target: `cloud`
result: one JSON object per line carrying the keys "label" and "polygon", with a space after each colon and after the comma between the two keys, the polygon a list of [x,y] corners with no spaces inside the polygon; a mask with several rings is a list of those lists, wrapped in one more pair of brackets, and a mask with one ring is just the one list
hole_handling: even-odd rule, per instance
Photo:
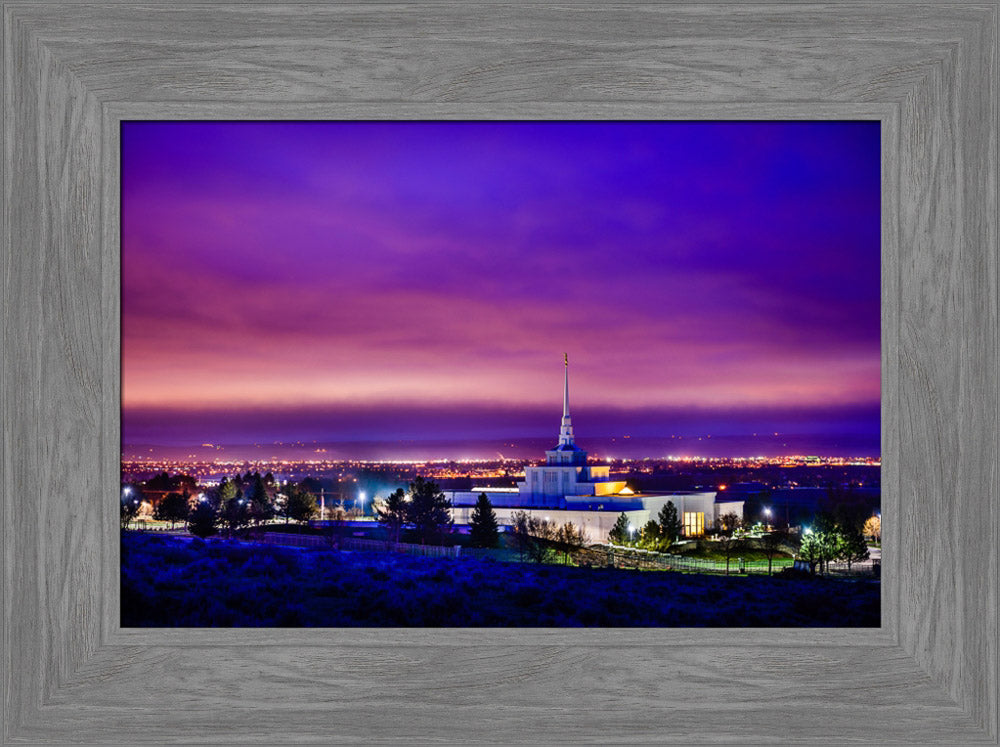
{"label": "cloud", "polygon": [[126,407],[336,406],[384,403],[398,397],[439,406],[501,402],[507,407],[540,406],[549,400],[563,350],[574,360],[574,392],[592,407],[850,407],[879,397],[879,140],[877,123],[546,123],[515,126],[509,123],[126,123],[123,130],[123,400]]}

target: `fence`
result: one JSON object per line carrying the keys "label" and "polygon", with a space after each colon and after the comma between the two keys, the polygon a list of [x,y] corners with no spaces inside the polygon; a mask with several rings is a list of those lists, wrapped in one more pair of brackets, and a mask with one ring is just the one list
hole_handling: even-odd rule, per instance
{"label": "fence", "polygon": [[259,541],[271,544],[294,547],[307,548],[334,549],[375,552],[396,552],[404,554],[431,557],[459,557],[461,549],[459,546],[450,547],[444,546],[428,546],[405,543],[393,543],[381,540],[352,537],[334,537],[319,535],[306,535],[290,533],[264,532]]}
{"label": "fence", "polygon": [[[628,568],[670,570],[701,573],[727,573],[726,561],[660,553],[653,551],[607,545],[608,565],[620,568]],[[849,569],[846,563],[830,563],[826,570],[826,575],[837,576],[879,576],[880,566],[878,561],[869,560],[851,564]],[[735,556],[729,560],[728,574],[768,574],[768,560],[758,560],[750,561]],[[795,561],[789,558],[776,558],[771,563],[771,573],[791,567]]]}
{"label": "fence", "polygon": [[350,537],[339,539],[341,549],[348,550],[394,552],[427,557],[451,557],[456,558],[460,556],[461,546],[449,546],[421,545],[406,543],[392,543],[388,541]]}

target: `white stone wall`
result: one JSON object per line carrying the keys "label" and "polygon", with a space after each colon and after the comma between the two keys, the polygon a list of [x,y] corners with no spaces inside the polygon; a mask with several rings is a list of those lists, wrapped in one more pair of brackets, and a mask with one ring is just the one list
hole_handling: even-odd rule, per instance
{"label": "white stone wall", "polygon": [[[502,507],[494,506],[494,511],[501,526],[509,526],[512,522],[511,518],[514,513],[523,510],[530,515],[552,522],[559,526],[571,521],[577,528],[582,528],[589,544],[606,543],[610,531],[616,523],[621,511],[596,511]],[[648,510],[638,509],[624,512],[637,531],[651,518]],[[452,516],[456,525],[468,525],[474,506],[452,508]]]}
{"label": "white stone wall", "polygon": [[743,508],[744,502],[735,500],[716,503],[716,519],[728,513],[735,513],[741,520],[743,517]]}
{"label": "white stone wall", "polygon": [[511,491],[493,491],[487,488],[470,491],[443,491],[453,504],[452,514],[455,525],[467,525],[478,496],[485,492],[489,498],[500,523],[509,525],[511,515],[520,510],[560,524],[568,522],[583,528],[590,543],[606,542],[608,533],[615,524],[620,514],[624,512],[637,531],[650,520],[657,521],[660,510],[668,501],[673,503],[682,522],[684,512],[704,513],[704,525],[707,532],[720,514],[719,506],[724,507],[721,513],[733,511],[742,516],[742,502],[736,501],[720,504],[715,504],[716,492],[706,492],[624,496],[595,497],[588,495],[565,495],[566,508],[542,508],[532,504],[519,493]]}

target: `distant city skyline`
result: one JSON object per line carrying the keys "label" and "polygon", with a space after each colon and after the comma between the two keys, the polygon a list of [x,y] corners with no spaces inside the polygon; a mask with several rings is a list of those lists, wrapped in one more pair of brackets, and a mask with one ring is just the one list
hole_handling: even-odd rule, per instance
{"label": "distant city skyline", "polygon": [[124,122],[122,131],[122,442],[164,444],[217,442],[449,440],[557,436],[564,351],[569,353],[574,426],[583,445],[588,437],[743,436],[767,431],[878,441],[880,388],[879,124],[875,122],[584,123]]}

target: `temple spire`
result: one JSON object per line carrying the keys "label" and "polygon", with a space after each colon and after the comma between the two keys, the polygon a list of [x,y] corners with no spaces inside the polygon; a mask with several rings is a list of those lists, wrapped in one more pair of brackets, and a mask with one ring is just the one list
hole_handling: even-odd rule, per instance
{"label": "temple spire", "polygon": [[561,445],[574,445],[574,437],[569,410],[568,379],[568,353],[564,353],[564,392],[563,413],[558,444]]}
{"label": "temple spire", "polygon": [[563,418],[569,418],[568,389],[568,353],[564,353],[564,364],[565,368],[564,373],[564,399]]}

